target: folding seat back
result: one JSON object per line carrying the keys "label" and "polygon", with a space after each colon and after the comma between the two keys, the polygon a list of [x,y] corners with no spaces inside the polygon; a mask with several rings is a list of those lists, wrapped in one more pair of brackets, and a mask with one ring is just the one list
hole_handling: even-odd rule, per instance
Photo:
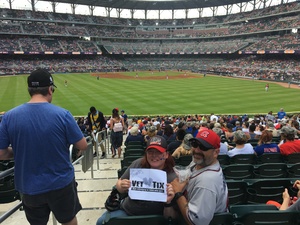
{"label": "folding seat back", "polygon": [[227,155],[220,155],[219,153],[218,158],[218,160],[221,166],[225,165],[229,165],[230,163],[230,157]]}
{"label": "folding seat back", "polygon": [[181,156],[176,160],[176,164],[179,165],[184,166],[188,166],[192,161],[192,155],[187,155],[185,156]]}
{"label": "folding seat back", "polygon": [[249,164],[232,164],[230,165],[224,166],[222,170],[225,177],[225,179],[248,179],[253,178],[253,172],[254,168],[253,165]]}
{"label": "folding seat back", "polygon": [[232,157],[231,158],[231,164],[256,164],[256,162],[257,156],[254,154],[239,154],[237,155],[236,155]]}
{"label": "folding seat back", "polygon": [[259,156],[258,155],[257,162],[258,164],[269,163],[282,163],[284,162],[283,157],[281,154],[282,153],[265,153],[263,154]]}
{"label": "folding seat back", "polygon": [[167,219],[166,219],[161,215],[145,215],[143,216],[136,216],[118,217],[112,218],[108,220],[108,221],[103,224],[107,225],[166,225],[167,223]]}
{"label": "folding seat back", "polygon": [[287,165],[284,163],[265,163],[260,165],[259,165],[255,168],[254,172],[255,178],[286,178],[287,176]]}
{"label": "folding seat back", "polygon": [[[284,192],[285,188],[289,188],[292,184],[291,180],[290,180],[286,178],[281,178],[276,179],[262,179],[244,180],[248,182],[247,195],[248,193],[248,203],[265,203],[270,200],[281,202],[282,200],[282,193]],[[250,184],[249,181],[253,183]]]}
{"label": "folding seat back", "polygon": [[247,202],[247,184],[245,181],[239,180],[226,180],[227,185],[228,189],[229,205],[235,205],[246,204]]}
{"label": "folding seat back", "polygon": [[253,211],[243,216],[237,221],[233,224],[238,225],[295,225],[299,224],[299,212],[293,211],[294,212],[288,211],[268,210],[256,210],[258,211]]}
{"label": "folding seat back", "polygon": [[218,213],[214,214],[214,216],[210,223],[208,224],[211,225],[221,225],[219,224],[226,225],[232,225],[233,221],[233,216],[232,214],[228,212],[223,212],[225,213]]}
{"label": "folding seat back", "polygon": [[300,163],[300,153],[293,153],[286,156],[286,162],[289,164],[293,164]]}
{"label": "folding seat back", "polygon": [[295,178],[300,178],[300,163],[296,163],[298,164],[293,164],[288,166],[287,173],[288,171],[288,177]]}

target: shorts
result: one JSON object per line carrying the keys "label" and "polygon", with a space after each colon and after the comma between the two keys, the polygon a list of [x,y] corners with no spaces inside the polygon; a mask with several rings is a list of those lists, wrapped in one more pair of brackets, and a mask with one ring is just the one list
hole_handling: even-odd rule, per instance
{"label": "shorts", "polygon": [[111,132],[111,140],[112,146],[116,149],[122,146],[123,140],[123,132],[121,131],[119,132]]}
{"label": "shorts", "polygon": [[23,194],[22,199],[24,209],[28,222],[32,225],[47,225],[49,218],[50,212],[52,211],[56,219],[60,223],[66,223],[71,221],[82,208],[77,193],[77,184],[74,180],[64,188],[37,195],[31,195]]}

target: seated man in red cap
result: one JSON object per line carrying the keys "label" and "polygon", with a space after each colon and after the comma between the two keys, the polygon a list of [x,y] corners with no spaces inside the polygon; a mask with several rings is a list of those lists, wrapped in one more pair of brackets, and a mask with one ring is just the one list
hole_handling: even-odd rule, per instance
{"label": "seated man in red cap", "polygon": [[176,201],[181,213],[187,224],[208,225],[212,219],[215,213],[227,212],[228,190],[223,174],[222,169],[217,159],[220,149],[220,139],[218,135],[211,130],[204,130],[199,132],[195,138],[190,139],[192,150],[193,160],[190,165],[191,175],[186,181],[180,183],[177,177],[172,183],[175,194],[174,200]]}

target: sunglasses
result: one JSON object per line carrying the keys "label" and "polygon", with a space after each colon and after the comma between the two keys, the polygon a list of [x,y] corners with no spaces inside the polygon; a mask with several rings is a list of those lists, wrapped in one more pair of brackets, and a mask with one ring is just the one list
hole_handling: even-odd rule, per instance
{"label": "sunglasses", "polygon": [[195,140],[191,140],[190,142],[192,147],[194,148],[198,148],[199,146],[199,149],[203,151],[207,151],[213,148],[208,148],[204,146],[201,142]]}
{"label": "sunglasses", "polygon": [[51,87],[52,93],[56,92],[55,91],[55,89],[52,85]]}

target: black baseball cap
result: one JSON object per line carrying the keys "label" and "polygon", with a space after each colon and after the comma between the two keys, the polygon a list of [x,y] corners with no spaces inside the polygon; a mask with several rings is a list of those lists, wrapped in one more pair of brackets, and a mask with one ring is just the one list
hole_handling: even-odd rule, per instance
{"label": "black baseball cap", "polygon": [[148,142],[147,145],[146,151],[150,149],[155,149],[163,153],[164,152],[166,152],[167,148],[167,141],[161,136],[156,135],[152,137],[151,137]]}
{"label": "black baseball cap", "polygon": [[52,86],[56,87],[54,83],[52,75],[46,70],[44,69],[37,69],[31,73],[27,79],[28,87],[47,87]]}

